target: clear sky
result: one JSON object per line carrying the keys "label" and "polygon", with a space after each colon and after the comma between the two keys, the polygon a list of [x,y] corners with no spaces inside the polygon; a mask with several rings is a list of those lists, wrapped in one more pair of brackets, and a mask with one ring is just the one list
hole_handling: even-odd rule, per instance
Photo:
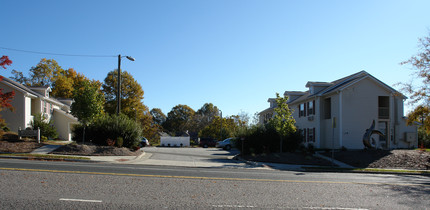
{"label": "clear sky", "polygon": [[14,63],[6,70],[1,70],[0,74],[9,77],[12,68],[25,73],[43,58],[54,59],[65,69],[72,68],[92,79],[103,81],[109,71],[117,68],[117,54],[133,56],[137,61],[122,60],[122,69],[130,72],[144,89],[144,104],[151,108],[161,108],[166,115],[175,105],[185,104],[197,111],[204,103],[211,102],[223,111],[223,116],[237,114],[242,111],[252,115],[268,107],[267,99],[287,90],[304,91],[307,81],[331,81],[364,70],[389,85],[412,80],[410,67],[398,65],[418,52],[417,38],[428,35],[430,26],[430,1],[362,0],[358,1],[308,0],[299,1],[287,0],[157,0],[116,1],[104,0],[45,1],[0,0],[1,14],[0,47],[52,53],[88,55],[109,55],[113,57],[76,57],[36,54],[0,49],[0,55],[7,55]]}

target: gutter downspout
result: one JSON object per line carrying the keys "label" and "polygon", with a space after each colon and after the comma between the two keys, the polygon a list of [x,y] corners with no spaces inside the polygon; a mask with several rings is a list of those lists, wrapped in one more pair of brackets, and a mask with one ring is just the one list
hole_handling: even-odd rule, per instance
{"label": "gutter downspout", "polygon": [[342,111],[343,111],[342,94],[342,90],[340,90],[338,91],[339,95],[339,117],[338,121],[339,129],[339,148],[341,148],[343,143],[343,136],[342,132],[343,128],[343,116]]}

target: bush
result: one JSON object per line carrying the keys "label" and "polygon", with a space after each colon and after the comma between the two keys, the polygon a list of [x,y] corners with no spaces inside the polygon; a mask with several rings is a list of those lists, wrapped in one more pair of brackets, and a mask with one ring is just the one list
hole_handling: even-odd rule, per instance
{"label": "bush", "polygon": [[32,128],[35,130],[37,130],[37,128],[40,128],[41,135],[41,139],[43,140],[54,139],[58,138],[58,134],[54,126],[53,127],[53,123],[52,118],[48,123],[46,118],[40,113],[35,115],[33,120],[31,123]]}
{"label": "bush", "polygon": [[[142,130],[139,124],[138,124],[133,120],[129,119],[126,115],[121,114],[120,116],[114,115],[106,115],[96,120],[85,129],[85,141],[90,141],[97,145],[107,145],[107,139],[111,139],[115,142],[114,145],[120,147],[135,148],[140,143],[140,139],[142,135]],[[83,130],[83,125],[78,125],[74,127],[73,132],[74,135],[73,140],[78,142],[82,142]]]}
{"label": "bush", "polygon": [[[268,124],[264,126],[254,126],[248,129],[245,129],[237,133],[238,139],[236,142],[236,147],[240,150],[242,150],[242,143],[241,139],[244,138],[243,145],[243,154],[249,154],[253,153],[255,154],[268,153],[272,153],[279,152],[280,148],[280,136],[274,127]],[[302,136],[297,132],[288,135],[282,138],[282,151],[287,152],[292,152],[298,149],[301,144],[302,140]]]}

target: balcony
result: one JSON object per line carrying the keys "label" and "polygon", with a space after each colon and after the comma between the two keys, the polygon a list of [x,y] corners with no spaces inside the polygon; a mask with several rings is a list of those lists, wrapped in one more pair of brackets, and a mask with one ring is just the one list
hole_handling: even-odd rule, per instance
{"label": "balcony", "polygon": [[381,119],[389,119],[389,107],[379,107],[378,110],[378,118]]}

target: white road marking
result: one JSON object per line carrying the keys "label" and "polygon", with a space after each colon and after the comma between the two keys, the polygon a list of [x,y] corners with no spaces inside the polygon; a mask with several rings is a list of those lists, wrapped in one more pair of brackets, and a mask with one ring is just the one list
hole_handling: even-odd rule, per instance
{"label": "white road marking", "polygon": [[58,199],[61,201],[68,201],[83,202],[87,202],[100,203],[103,201],[99,200],[93,200],[77,199],[73,199],[63,198]]}

